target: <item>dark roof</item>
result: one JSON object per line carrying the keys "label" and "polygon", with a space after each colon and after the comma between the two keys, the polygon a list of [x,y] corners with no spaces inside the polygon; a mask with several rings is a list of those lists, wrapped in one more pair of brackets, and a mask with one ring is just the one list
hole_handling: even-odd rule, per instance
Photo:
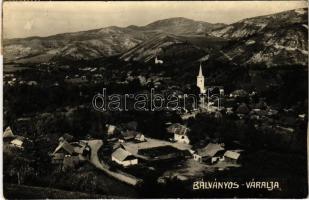
{"label": "dark roof", "polygon": [[187,127],[178,123],[170,125],[167,129],[168,132],[171,133],[181,135],[186,135],[186,133],[190,130]]}
{"label": "dark roof", "polygon": [[209,143],[206,147],[197,150],[198,154],[199,155],[203,157],[207,156],[211,157],[216,156],[214,155],[220,151],[224,150],[224,149],[221,145],[212,143]]}
{"label": "dark roof", "polygon": [[168,145],[169,146],[162,146],[138,150],[138,154],[150,157],[152,158],[161,156],[171,154],[176,154],[182,152],[182,151],[172,146]]}
{"label": "dark roof", "polygon": [[124,139],[126,140],[133,139],[139,134],[141,134],[139,132],[135,131],[126,131],[122,133],[123,140]]}

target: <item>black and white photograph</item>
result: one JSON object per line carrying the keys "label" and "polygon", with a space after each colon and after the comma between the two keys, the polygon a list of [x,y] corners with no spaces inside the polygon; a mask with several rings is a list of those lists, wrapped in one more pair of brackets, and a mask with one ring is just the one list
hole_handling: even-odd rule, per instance
{"label": "black and white photograph", "polygon": [[70,1],[3,1],[2,6],[2,39],[1,52],[3,57],[2,78],[2,199],[176,199],[263,198],[307,198],[308,194],[308,36],[308,1]]}

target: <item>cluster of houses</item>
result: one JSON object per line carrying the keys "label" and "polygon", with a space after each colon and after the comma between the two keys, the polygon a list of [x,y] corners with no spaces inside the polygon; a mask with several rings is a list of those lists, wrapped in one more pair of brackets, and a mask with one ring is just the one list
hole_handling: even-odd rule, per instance
{"label": "cluster of houses", "polygon": [[225,144],[209,143],[208,145],[203,148],[200,148],[193,152],[193,159],[199,162],[204,162],[208,164],[214,164],[221,161],[229,162],[234,163],[238,163],[238,162],[241,157],[241,152],[244,150],[225,150],[224,145]]}
{"label": "cluster of houses", "polygon": [[51,163],[58,166],[58,171],[63,171],[76,168],[77,167],[82,163],[90,159],[91,152],[91,148],[87,143],[87,141],[80,140],[82,141],[72,141],[74,140],[73,136],[72,136],[68,134],[64,134],[63,136],[59,138],[59,143],[55,150],[50,154],[51,158]]}
{"label": "cluster of houses", "polygon": [[118,164],[127,167],[133,165],[137,165],[139,161],[143,162],[154,161],[160,161],[168,159],[185,158],[192,158],[198,162],[205,162],[209,164],[214,164],[219,161],[223,161],[237,163],[239,160],[242,150],[225,150],[224,144],[209,143],[206,147],[194,150],[193,151],[190,142],[189,135],[190,129],[184,125],[177,123],[169,125],[166,130],[168,134],[173,134],[173,137],[168,140],[170,141],[159,140],[146,137],[140,132],[133,130],[119,131],[115,125],[107,125],[107,134],[112,138],[116,137],[118,139],[114,140],[113,152],[111,155],[111,159]]}
{"label": "cluster of houses", "polygon": [[34,80],[27,80],[29,81],[24,80],[20,80],[13,75],[15,74],[4,74],[3,79],[3,84],[6,85],[10,86],[21,85],[25,85],[34,86],[38,85],[38,82]]}

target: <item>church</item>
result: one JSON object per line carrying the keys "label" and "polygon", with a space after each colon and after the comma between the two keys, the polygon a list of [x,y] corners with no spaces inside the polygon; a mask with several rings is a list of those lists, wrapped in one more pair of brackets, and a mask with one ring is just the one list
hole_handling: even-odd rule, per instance
{"label": "church", "polygon": [[200,94],[204,94],[206,93],[206,89],[204,84],[205,80],[202,72],[202,67],[200,63],[199,73],[197,77],[197,87],[201,88],[200,89]]}

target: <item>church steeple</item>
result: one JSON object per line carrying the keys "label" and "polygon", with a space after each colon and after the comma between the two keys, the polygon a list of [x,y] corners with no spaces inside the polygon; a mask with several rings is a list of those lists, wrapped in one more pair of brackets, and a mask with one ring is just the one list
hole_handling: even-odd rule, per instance
{"label": "church steeple", "polygon": [[203,76],[201,63],[200,62],[199,73],[197,77],[197,87],[201,88],[200,89],[200,93],[203,94],[207,91],[206,90],[204,84],[204,76]]}

